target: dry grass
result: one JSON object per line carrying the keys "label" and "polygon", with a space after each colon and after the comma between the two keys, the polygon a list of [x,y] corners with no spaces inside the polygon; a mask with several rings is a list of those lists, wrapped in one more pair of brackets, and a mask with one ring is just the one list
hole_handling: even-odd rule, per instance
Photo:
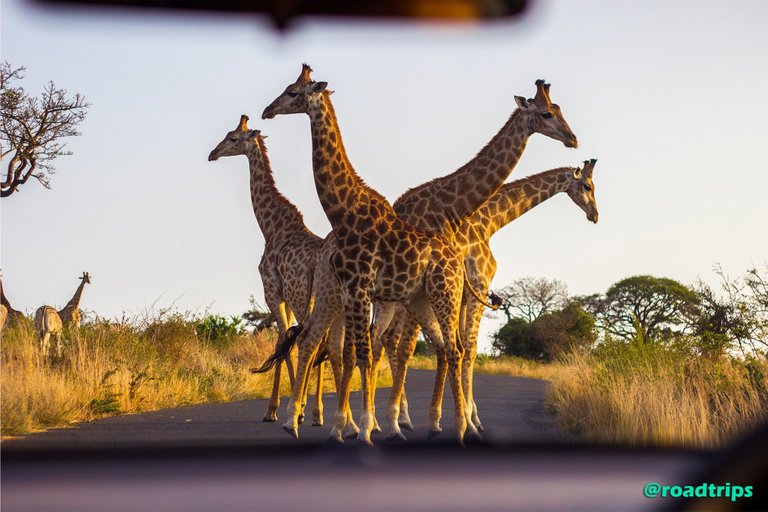
{"label": "dry grass", "polygon": [[623,367],[615,365],[619,361],[593,355],[575,354],[567,358],[565,365],[568,370],[555,379],[549,402],[559,414],[562,425],[582,433],[587,440],[634,445],[651,445],[714,448],[726,446],[768,419],[768,364],[765,360],[745,362],[725,357],[715,360],[677,357],[673,355],[649,356],[647,360],[624,362]]}
{"label": "dry grass", "polygon": [[[678,350],[657,345],[642,347],[624,343],[612,343],[591,354],[573,353],[556,363],[544,364],[510,356],[494,357],[479,355],[475,372],[537,378],[551,381],[553,385],[547,400],[549,405],[558,415],[558,420],[564,428],[579,433],[587,441],[615,444],[716,448],[726,446],[759,424],[768,421],[768,363],[765,359],[744,361],[725,356],[715,359],[699,358]],[[415,358],[412,367],[430,369],[435,367],[434,357],[421,356]]]}
{"label": "dry grass", "polygon": [[[6,329],[3,335],[0,357],[1,428],[2,436],[11,436],[122,413],[134,413],[193,404],[265,397],[271,392],[272,374],[252,375],[248,369],[259,364],[270,354],[275,342],[275,333],[270,331],[254,335],[236,336],[215,344],[196,338],[193,321],[178,315],[172,316],[140,326],[99,321],[83,327],[78,340],[69,344],[61,360],[47,362],[38,353],[36,337],[31,323]],[[333,391],[332,371],[325,371],[324,389]],[[290,391],[285,370],[280,391],[284,396]],[[385,370],[379,382],[384,385],[391,383],[391,376]],[[352,384],[359,389],[359,377]]]}

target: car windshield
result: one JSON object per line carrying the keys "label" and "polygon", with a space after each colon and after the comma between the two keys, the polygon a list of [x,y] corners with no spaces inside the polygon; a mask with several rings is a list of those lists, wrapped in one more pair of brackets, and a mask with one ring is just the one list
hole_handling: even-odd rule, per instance
{"label": "car windshield", "polygon": [[[393,444],[402,441],[652,447],[717,451],[734,445],[768,418],[768,239],[765,234],[767,176],[760,168],[766,133],[766,3],[741,1],[733,10],[715,2],[519,2],[522,11],[487,19],[448,9],[441,18],[384,19],[308,16],[274,20],[255,13],[109,8],[66,3],[5,0],[2,6],[2,283],[3,287],[2,446],[42,450],[77,447],[278,446],[336,441]],[[335,396],[356,363],[350,382],[349,412]],[[365,404],[359,389],[378,387],[372,404]]]}

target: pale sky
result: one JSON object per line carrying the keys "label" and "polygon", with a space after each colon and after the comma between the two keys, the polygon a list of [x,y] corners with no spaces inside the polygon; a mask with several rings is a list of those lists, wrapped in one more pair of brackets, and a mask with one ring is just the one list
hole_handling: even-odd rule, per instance
{"label": "pale sky", "polygon": [[[36,94],[48,79],[93,103],[79,137],[67,140],[74,155],[57,159],[52,191],[31,182],[2,203],[2,273],[6,292],[14,307],[31,312],[44,303],[62,307],[71,296],[83,270],[93,275],[81,306],[108,318],[138,312],[156,302],[186,310],[238,314],[247,309],[249,294],[264,299],[257,267],[264,244],[250,206],[246,157],[207,162],[208,153],[245,113],[265,136],[278,186],[304,213],[308,227],[323,237],[329,230],[312,179],[308,117],[296,115],[262,121],[259,114],[297,75],[304,60],[315,69],[314,78],[328,81],[350,159],[362,177],[393,202],[406,189],[459,168],[492,138],[515,108],[513,95],[534,96],[534,80],[544,78],[581,144],[577,151],[535,134],[509,180],[597,157],[594,177],[601,220],[594,226],[564,193],[546,202],[497,233],[492,243],[500,267],[493,285],[500,288],[518,277],[539,276],[564,280],[572,294],[603,292],[616,280],[636,274],[653,274],[691,283],[699,277],[714,283],[711,266],[718,262],[734,276],[768,261],[767,145],[768,3],[759,1],[717,2],[687,1],[539,1],[522,21],[485,26],[369,24],[309,21],[282,35],[260,18],[212,15],[148,16],[131,13],[42,10],[19,0],[2,1],[2,58],[28,69],[22,85]],[[481,332],[481,348],[499,323],[485,319]]]}

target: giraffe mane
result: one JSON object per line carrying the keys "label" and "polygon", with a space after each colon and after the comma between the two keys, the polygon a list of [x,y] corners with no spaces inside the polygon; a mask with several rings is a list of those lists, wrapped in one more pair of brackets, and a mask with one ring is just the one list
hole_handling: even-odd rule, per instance
{"label": "giraffe mane", "polygon": [[[378,191],[366,183],[364,179],[356,172],[351,173],[359,180],[359,184],[369,193],[375,197],[389,204],[389,201]],[[331,92],[326,89],[321,93],[328,99],[326,102],[330,114],[335,124],[338,126],[338,121],[333,104],[328,97],[330,96]],[[338,143],[342,152],[346,156],[347,154],[346,149],[344,145],[343,140],[339,137]],[[354,169],[354,168],[349,161],[350,169]]]}
{"label": "giraffe mane", "polygon": [[[484,151],[490,146],[496,144],[498,139],[504,136],[504,129],[498,131],[490,141],[484,145],[482,149],[478,151],[474,157],[455,171],[447,175],[434,178],[415,187],[409,189],[398,198],[393,205],[396,208],[402,202],[414,195],[424,191],[429,188],[436,188],[442,181],[446,181],[455,175],[464,171],[468,166],[472,164],[477,156]],[[516,115],[522,115],[521,111],[518,107],[510,116],[503,126],[507,127],[513,119]]]}
{"label": "giraffe mane", "polygon": [[559,176],[567,171],[572,172],[577,169],[577,167],[567,166],[555,168],[522,178],[506,183],[502,186],[502,190],[506,190],[523,186],[528,183],[541,180],[542,178],[546,178],[554,176]]}
{"label": "giraffe mane", "polygon": [[299,219],[303,224],[304,220],[302,212],[277,188],[272,170],[270,161],[268,156],[268,152],[264,142],[265,137],[260,134],[257,136],[257,140],[262,156],[266,178],[271,187],[274,191],[277,199],[294,210],[298,216]]}

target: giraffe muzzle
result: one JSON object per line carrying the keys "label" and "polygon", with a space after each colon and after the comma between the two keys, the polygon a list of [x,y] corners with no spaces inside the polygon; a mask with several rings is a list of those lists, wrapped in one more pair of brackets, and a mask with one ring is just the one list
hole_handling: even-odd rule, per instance
{"label": "giraffe muzzle", "polygon": [[218,160],[218,156],[215,151],[212,151],[209,155],[208,157],[208,161],[214,161]]}

